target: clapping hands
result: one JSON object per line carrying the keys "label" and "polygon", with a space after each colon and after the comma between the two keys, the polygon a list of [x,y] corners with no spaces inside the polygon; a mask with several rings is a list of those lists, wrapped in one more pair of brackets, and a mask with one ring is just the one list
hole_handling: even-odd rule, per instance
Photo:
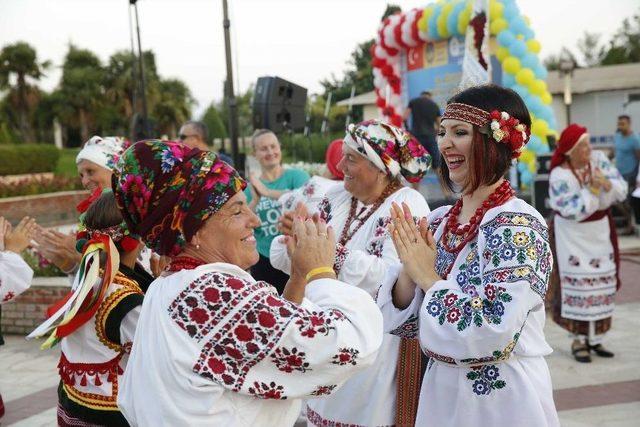
{"label": "clapping hands", "polygon": [[37,225],[34,219],[27,216],[23,218],[17,226],[13,230],[10,223],[2,217],[0,217],[0,250],[6,250],[19,253],[29,247],[31,240],[34,236],[37,228]]}
{"label": "clapping hands", "polygon": [[435,271],[436,243],[432,233],[429,229],[427,219],[422,217],[417,228],[409,207],[404,202],[401,207],[393,202],[390,214],[392,220],[388,228],[398,255],[404,267],[404,274],[408,275],[410,279],[426,292],[436,281],[441,279]]}

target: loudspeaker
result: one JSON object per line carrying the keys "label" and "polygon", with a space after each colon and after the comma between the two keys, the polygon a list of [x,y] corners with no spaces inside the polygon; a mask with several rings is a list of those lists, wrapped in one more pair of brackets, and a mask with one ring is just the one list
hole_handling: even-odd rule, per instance
{"label": "loudspeaker", "polygon": [[537,154],[536,159],[537,164],[536,169],[536,175],[548,175],[550,172],[550,166],[552,155],[552,153],[546,153],[542,154]]}
{"label": "loudspeaker", "polygon": [[253,109],[253,125],[255,129],[264,128],[269,129],[277,133],[289,130],[296,132],[303,130],[305,125],[305,113],[307,94],[307,89],[278,77],[267,76],[258,78],[254,94]]}
{"label": "loudspeaker", "polygon": [[548,218],[552,211],[549,202],[549,175],[537,175],[534,179],[533,185],[531,187],[531,201],[533,206],[544,218]]}

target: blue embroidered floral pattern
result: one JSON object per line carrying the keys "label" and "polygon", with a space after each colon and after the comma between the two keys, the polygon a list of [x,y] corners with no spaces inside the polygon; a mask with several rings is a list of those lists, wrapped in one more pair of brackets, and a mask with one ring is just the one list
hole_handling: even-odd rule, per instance
{"label": "blue embroidered floral pattern", "polygon": [[503,212],[481,227],[486,243],[483,253],[484,269],[481,283],[486,286],[495,282],[508,283],[523,280],[528,281],[532,290],[544,299],[551,270],[552,256],[548,242],[548,231],[546,225],[533,216],[528,214],[511,212]]}
{"label": "blue embroidered floral pattern", "polygon": [[472,389],[474,393],[480,396],[489,395],[494,390],[501,389],[506,386],[506,382],[499,379],[500,376],[498,367],[495,365],[482,365],[484,366],[473,367],[467,374],[467,379],[473,381]]}

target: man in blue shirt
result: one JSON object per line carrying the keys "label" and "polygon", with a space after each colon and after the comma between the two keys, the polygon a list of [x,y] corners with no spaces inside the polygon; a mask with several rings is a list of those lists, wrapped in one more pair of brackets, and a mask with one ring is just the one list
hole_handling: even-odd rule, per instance
{"label": "man in blue shirt", "polygon": [[[632,131],[630,115],[619,115],[617,123],[617,131],[614,137],[616,166],[629,185],[629,194],[633,192],[636,186],[636,178],[638,173],[638,169],[640,156],[640,139],[637,134]],[[635,199],[630,196],[629,200],[635,214],[636,224],[640,224],[640,207]]]}

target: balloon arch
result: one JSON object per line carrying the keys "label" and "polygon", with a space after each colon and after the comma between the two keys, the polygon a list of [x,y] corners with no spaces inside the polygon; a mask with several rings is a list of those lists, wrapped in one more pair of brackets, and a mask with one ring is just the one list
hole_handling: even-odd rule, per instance
{"label": "balloon arch", "polygon": [[[551,106],[552,98],[545,81],[548,72],[538,57],[541,45],[535,38],[527,17],[523,16],[514,0],[490,0],[489,7],[490,33],[496,40],[491,42],[493,61],[501,69],[500,80],[494,82],[514,90],[522,97],[532,116],[531,138],[519,160],[518,167],[522,183],[526,185],[532,183],[536,154],[549,152],[547,135],[555,132],[556,122]],[[402,125],[402,116],[407,102],[406,73],[407,53],[428,43],[436,42],[464,36],[468,26],[474,0],[441,0],[422,9],[415,9],[390,16],[382,22],[371,50],[376,100],[377,105],[390,122],[398,126]]]}

